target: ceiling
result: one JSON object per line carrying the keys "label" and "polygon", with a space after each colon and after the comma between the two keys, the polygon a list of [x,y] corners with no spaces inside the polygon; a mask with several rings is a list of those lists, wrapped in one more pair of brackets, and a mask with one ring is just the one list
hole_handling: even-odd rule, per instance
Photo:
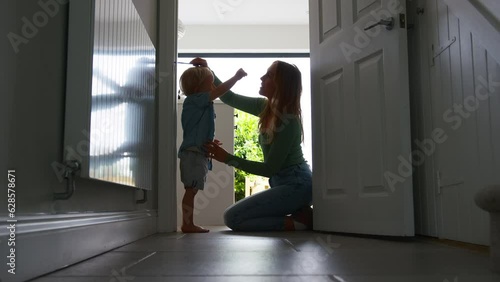
{"label": "ceiling", "polygon": [[179,19],[186,25],[308,25],[309,21],[308,9],[308,0],[179,0]]}

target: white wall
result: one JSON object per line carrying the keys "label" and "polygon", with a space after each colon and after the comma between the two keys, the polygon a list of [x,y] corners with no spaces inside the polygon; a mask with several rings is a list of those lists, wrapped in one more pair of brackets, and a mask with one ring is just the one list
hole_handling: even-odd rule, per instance
{"label": "white wall", "polygon": [[153,43],[157,48],[157,0],[132,0],[137,10],[150,37]]}
{"label": "white wall", "polygon": [[178,53],[204,52],[309,52],[309,29],[307,25],[208,25],[204,26],[196,25],[186,26],[185,36],[178,42]]}
{"label": "white wall", "polygon": [[[469,0],[469,2],[477,8],[487,19],[494,26],[498,29],[500,29],[500,2],[497,0]],[[452,2],[447,2],[448,4]]]}
{"label": "white wall", "polygon": [[[94,180],[77,179],[75,192],[69,200],[53,200],[53,192],[63,192],[67,183],[59,181],[52,167],[53,162],[62,162],[65,95],[72,95],[66,92],[66,69],[68,5],[62,4],[52,7],[49,15],[39,3],[44,2],[60,3],[65,1],[9,0],[4,2],[0,12],[2,21],[0,27],[4,38],[1,42],[2,65],[0,63],[1,84],[0,155],[0,169],[5,176],[8,169],[16,169],[16,216],[19,220],[17,227],[18,253],[18,273],[15,278],[22,281],[88,257],[151,234],[156,226],[156,215],[144,211],[157,209],[155,191],[148,193],[148,201],[144,204],[137,204],[136,200],[141,198],[133,188]],[[134,218],[124,215],[127,220],[115,225],[114,231],[121,231],[114,234],[105,231],[107,222],[100,222],[96,229],[90,226],[77,228],[71,228],[65,224],[83,213],[98,220],[104,214],[111,212],[120,213],[124,211],[137,212],[149,223],[139,224]],[[0,241],[4,243],[8,231],[5,226],[8,222],[4,221],[0,223]],[[7,38],[8,34],[16,34],[21,43],[12,45]],[[40,22],[44,17],[39,16],[37,25],[32,27],[34,15],[45,15],[45,22]],[[0,202],[6,203],[7,194],[5,189],[0,195]],[[67,234],[55,238],[50,230],[57,225],[57,234]],[[96,247],[90,252],[78,249],[88,245]],[[5,255],[7,244],[2,243],[0,250]],[[0,210],[0,215],[5,219],[7,208]],[[59,224],[54,224],[53,220],[61,218]],[[132,231],[138,226],[142,229],[138,232]],[[89,230],[100,230],[89,235]],[[78,238],[78,244],[73,243],[74,238]],[[72,251],[68,252],[67,246],[72,246]],[[42,233],[39,228],[48,228]],[[76,232],[77,237],[73,237],[72,232]],[[0,274],[2,280],[6,272]]]}

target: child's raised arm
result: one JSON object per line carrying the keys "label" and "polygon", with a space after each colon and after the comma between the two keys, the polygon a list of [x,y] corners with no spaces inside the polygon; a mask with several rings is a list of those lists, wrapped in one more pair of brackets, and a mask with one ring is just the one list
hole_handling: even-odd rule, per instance
{"label": "child's raised arm", "polygon": [[246,76],[247,76],[247,74],[244,70],[240,68],[233,77],[226,81],[222,83],[218,86],[211,90],[210,95],[210,100],[214,100],[224,94],[234,86],[237,81]]}

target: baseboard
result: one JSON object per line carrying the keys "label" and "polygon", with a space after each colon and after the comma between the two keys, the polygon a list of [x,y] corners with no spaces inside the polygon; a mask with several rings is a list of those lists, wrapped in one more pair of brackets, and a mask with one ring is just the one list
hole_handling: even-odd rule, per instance
{"label": "baseboard", "polygon": [[[87,213],[52,215],[41,215],[17,216],[15,226],[15,246],[8,246],[8,239],[13,236],[8,229],[10,222],[5,218],[0,223],[0,256],[4,261],[0,276],[0,281],[25,281],[43,275],[84,260],[156,233],[157,229],[157,211],[144,210],[146,211],[99,213]],[[10,268],[7,264],[10,259],[6,257],[11,254],[11,248],[15,248],[15,274],[8,273]]]}

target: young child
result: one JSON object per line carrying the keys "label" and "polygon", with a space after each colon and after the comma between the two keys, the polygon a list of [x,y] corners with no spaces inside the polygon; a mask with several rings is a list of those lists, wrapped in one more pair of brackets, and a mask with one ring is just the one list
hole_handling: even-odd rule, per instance
{"label": "young child", "polygon": [[212,71],[207,67],[196,66],[188,69],[180,76],[180,87],[182,92],[187,96],[184,102],[181,119],[183,131],[183,141],[179,149],[178,156],[180,159],[180,166],[181,180],[185,187],[185,193],[182,202],[182,222],[181,231],[184,233],[200,233],[209,232],[209,230],[196,225],[193,220],[194,198],[198,191],[204,189],[204,185],[208,171],[211,170],[211,161],[208,157],[203,146],[206,142],[214,141],[215,127],[215,115],[212,101],[225,93],[233,87],[236,82],[247,75],[244,70],[239,69],[233,77],[216,87],[213,85],[214,77]]}

